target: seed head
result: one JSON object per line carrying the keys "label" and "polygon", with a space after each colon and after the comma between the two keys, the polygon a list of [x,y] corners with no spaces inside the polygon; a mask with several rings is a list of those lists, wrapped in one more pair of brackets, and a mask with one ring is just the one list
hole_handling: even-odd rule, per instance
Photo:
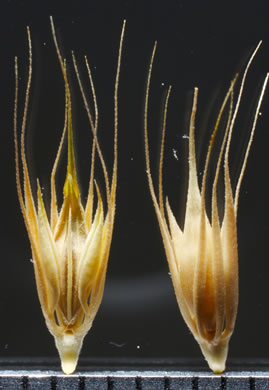
{"label": "seed head", "polygon": [[[238,74],[232,81],[219,112],[215,127],[211,135],[202,178],[201,191],[198,183],[196,155],[195,150],[195,118],[197,105],[198,89],[194,90],[193,104],[189,129],[188,186],[184,226],[180,228],[173,214],[167,198],[164,206],[162,182],[162,172],[164,152],[164,144],[168,103],[171,87],[168,90],[165,102],[160,158],[159,185],[159,200],[156,196],[151,175],[148,136],[148,107],[150,83],[153,61],[156,49],[155,43],[150,64],[146,93],[145,114],[145,148],[147,172],[149,187],[160,228],[178,304],[184,320],[198,343],[211,369],[216,373],[224,372],[228,349],[228,344],[234,329],[238,304],[238,263],[237,240],[237,213],[239,192],[255,130],[257,120],[268,79],[268,73],[265,79],[258,101],[250,136],[234,195],[231,186],[229,168],[229,153],[234,126],[238,111],[248,69],[261,43],[260,42],[250,59],[244,72],[237,97],[234,104],[235,85]],[[207,178],[213,145],[223,117],[227,118],[225,124],[211,192],[211,217],[206,214],[205,199]],[[222,196],[224,205],[224,216],[220,220],[217,199],[217,188],[222,162],[224,162],[224,192]]]}
{"label": "seed head", "polygon": [[[80,191],[77,178],[73,141],[72,114],[72,103],[65,58],[63,59],[58,46],[52,18],[51,19],[52,33],[65,85],[65,122],[59,147],[51,175],[51,191],[50,216],[48,216],[43,200],[39,181],[37,181],[37,203],[33,199],[25,150],[25,137],[32,71],[32,53],[30,31],[27,27],[29,47],[29,71],[21,133],[21,152],[19,156],[17,125],[18,87],[18,70],[17,57],[15,61],[16,89],[15,94],[14,127],[17,190],[21,208],[31,245],[36,283],[41,307],[48,328],[55,339],[56,346],[60,355],[63,370],[67,375],[74,372],[84,337],[91,327],[101,302],[103,294],[107,265],[112,237],[115,211],[117,176],[118,90],[122,46],[125,25],[124,21],[121,35],[114,95],[115,128],[114,139],[114,161],[111,183],[109,180],[106,166],[97,136],[98,120],[98,111],[95,91],[88,61],[85,56],[85,63],[88,73],[94,105],[94,115],[91,114],[79,73],[74,53],[72,53],[73,64],[89,120],[93,138],[93,143],[91,153],[91,168],[88,195],[86,206],[82,206]],[[63,192],[63,203],[59,209],[58,205],[55,184],[56,171],[64,140],[67,135],[68,147],[67,169]],[[95,177],[94,167],[96,155],[99,157],[103,171],[106,193],[106,198],[102,199]],[[21,185],[20,160],[22,165],[24,186]]]}

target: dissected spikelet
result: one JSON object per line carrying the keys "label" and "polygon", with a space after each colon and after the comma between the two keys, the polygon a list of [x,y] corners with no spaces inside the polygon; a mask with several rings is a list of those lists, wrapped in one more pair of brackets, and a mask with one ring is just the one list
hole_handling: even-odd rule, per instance
{"label": "dissected spikelet", "polygon": [[[68,374],[74,372],[84,337],[90,329],[102,299],[114,221],[117,178],[118,86],[125,21],[123,25],[120,43],[114,95],[115,113],[114,157],[112,178],[110,184],[106,167],[97,137],[98,115],[96,97],[89,65],[86,56],[85,61],[89,77],[94,104],[94,119],[91,114],[80,78],[74,54],[72,53],[73,63],[93,134],[93,143],[91,155],[91,169],[88,196],[86,207],[82,206],[76,171],[76,166],[73,146],[72,123],[72,108],[71,95],[65,61],[62,57],[58,47],[53,22],[51,17],[52,33],[65,84],[65,122],[61,140],[51,175],[51,194],[50,217],[48,217],[43,201],[39,182],[37,182],[37,203],[33,199],[25,150],[25,136],[32,71],[32,53],[30,31],[27,27],[29,47],[29,71],[21,133],[21,154],[19,155],[17,128],[18,82],[18,72],[17,57],[15,61],[16,86],[14,119],[14,129],[16,164],[16,178],[18,195],[21,208],[31,245],[37,289],[42,310],[48,329],[54,337],[56,345],[60,355],[63,371]],[[55,178],[58,163],[66,133],[68,142],[68,156],[66,177],[63,192],[63,203],[59,211],[56,195]],[[106,188],[106,202],[102,198],[97,184],[94,179],[94,169],[96,153],[98,155],[102,166]],[[22,164],[24,186],[21,185],[20,168],[20,159]],[[94,211],[94,199],[97,195],[97,205]]]}
{"label": "dissected spikelet", "polygon": [[[224,372],[228,349],[228,344],[234,328],[237,313],[238,301],[238,264],[237,241],[237,213],[239,192],[255,130],[258,115],[268,80],[268,74],[265,79],[258,102],[250,136],[234,195],[231,187],[229,169],[229,153],[233,129],[237,115],[248,69],[260,45],[259,44],[250,59],[243,75],[238,94],[236,100],[234,96],[234,88],[237,76],[232,81],[219,112],[215,127],[212,133],[207,153],[203,174],[201,191],[198,184],[196,155],[195,150],[195,118],[197,103],[198,89],[195,88],[189,128],[189,149],[188,164],[189,168],[187,200],[184,227],[180,228],[173,214],[167,198],[164,208],[162,181],[162,172],[167,109],[171,86],[168,91],[165,102],[160,160],[159,183],[159,200],[156,196],[151,175],[148,136],[148,106],[151,75],[156,46],[155,44],[152,55],[148,76],[145,107],[145,149],[147,173],[150,191],[160,228],[178,304],[184,320],[197,341],[211,369],[216,373]],[[211,218],[208,217],[205,206],[205,193],[208,170],[214,140],[225,111],[227,111],[227,120],[218,157],[212,189],[211,208]],[[222,197],[224,201],[224,216],[222,221],[219,217],[217,199],[217,186],[222,162],[224,162],[224,193]]]}

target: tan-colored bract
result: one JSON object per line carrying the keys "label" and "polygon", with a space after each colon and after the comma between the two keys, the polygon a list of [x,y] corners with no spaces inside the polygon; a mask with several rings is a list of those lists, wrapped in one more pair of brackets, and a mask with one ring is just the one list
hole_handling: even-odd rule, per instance
{"label": "tan-colored bract", "polygon": [[[30,31],[27,27],[29,47],[29,71],[21,130],[21,153],[19,158],[19,150],[17,130],[18,82],[18,72],[17,57],[15,61],[16,87],[14,117],[14,130],[16,165],[16,176],[17,188],[20,205],[31,244],[36,282],[40,303],[48,329],[54,337],[61,359],[63,371],[68,374],[74,372],[84,337],[90,329],[102,299],[105,279],[114,223],[117,176],[118,97],[118,89],[122,47],[125,25],[124,21],[121,35],[115,84],[114,101],[114,161],[111,184],[109,180],[107,170],[97,137],[98,117],[96,97],[89,65],[86,56],[85,61],[89,77],[94,105],[94,120],[91,114],[80,78],[74,54],[72,53],[73,63],[89,120],[93,136],[93,143],[91,155],[91,169],[88,196],[85,209],[81,203],[79,186],[77,181],[76,168],[73,146],[71,95],[65,61],[62,57],[58,47],[53,22],[51,17],[52,33],[65,84],[65,122],[61,140],[51,175],[51,192],[50,221],[47,215],[44,205],[40,185],[37,181],[37,205],[33,199],[25,151],[25,136],[32,72],[32,53]],[[68,157],[66,178],[63,191],[63,203],[60,210],[58,208],[55,185],[55,175],[66,132],[68,140]],[[94,179],[94,169],[96,152],[102,165],[106,190],[106,205],[105,210],[98,186]],[[24,184],[22,188],[19,166],[21,158]],[[97,196],[97,206],[94,212],[94,185]]]}
{"label": "tan-colored bract", "polygon": [[[258,115],[268,80],[268,73],[265,79],[259,98],[253,122],[252,129],[234,195],[231,187],[229,171],[229,152],[233,130],[239,107],[248,69],[261,43],[260,42],[251,57],[244,72],[235,104],[234,103],[234,88],[237,76],[233,80],[220,109],[214,130],[210,140],[203,174],[201,191],[198,184],[195,147],[195,117],[197,105],[198,88],[195,88],[189,128],[189,154],[188,159],[189,173],[187,198],[184,228],[180,228],[172,212],[167,198],[164,207],[162,181],[162,172],[164,152],[164,141],[168,103],[171,87],[168,90],[165,102],[163,121],[163,128],[160,157],[159,184],[159,200],[156,196],[151,175],[148,134],[148,107],[150,83],[156,43],[153,50],[148,76],[145,106],[145,147],[147,174],[150,191],[160,228],[178,304],[184,320],[197,341],[211,369],[216,373],[224,372],[227,355],[229,340],[233,332],[237,313],[238,301],[238,264],[237,241],[237,223],[236,225],[239,192],[255,130]],[[227,120],[219,154],[212,188],[211,211],[211,223],[207,215],[205,205],[205,193],[208,169],[214,140],[225,111],[227,111]],[[218,211],[217,198],[217,187],[221,166],[224,159],[224,218],[220,220]]]}

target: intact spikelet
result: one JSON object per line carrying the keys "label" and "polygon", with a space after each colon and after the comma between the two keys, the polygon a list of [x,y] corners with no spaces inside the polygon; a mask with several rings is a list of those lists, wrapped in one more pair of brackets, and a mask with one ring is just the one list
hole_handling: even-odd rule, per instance
{"label": "intact spikelet", "polygon": [[[199,345],[211,369],[216,373],[224,372],[228,349],[228,344],[234,329],[237,314],[238,300],[238,264],[237,241],[237,215],[239,192],[255,130],[258,115],[268,80],[267,74],[259,97],[249,140],[234,195],[231,187],[229,169],[229,153],[232,135],[248,70],[251,63],[261,43],[260,42],[251,57],[244,72],[235,104],[234,103],[234,87],[237,75],[232,81],[219,112],[215,127],[212,133],[208,149],[203,173],[201,191],[198,184],[195,145],[195,118],[197,103],[198,89],[195,87],[189,129],[189,150],[188,163],[189,171],[187,199],[184,227],[180,228],[173,214],[167,199],[164,207],[162,181],[162,172],[164,149],[164,141],[168,103],[171,87],[168,90],[165,102],[163,121],[163,132],[161,146],[159,180],[159,200],[156,195],[151,175],[148,136],[148,106],[151,75],[156,46],[154,46],[148,75],[145,106],[145,147],[147,174],[150,191],[159,224],[179,308],[186,323]],[[227,121],[218,158],[212,189],[211,210],[211,219],[207,215],[205,205],[205,191],[210,158],[215,137],[224,112],[228,105]],[[218,211],[217,198],[217,187],[222,161],[224,161],[224,218],[220,220]]]}
{"label": "intact spikelet", "polygon": [[[15,58],[15,73],[16,79],[14,121],[14,130],[16,165],[16,178],[19,201],[31,245],[37,289],[42,310],[48,329],[54,337],[56,345],[60,355],[63,371],[68,375],[74,372],[84,337],[91,327],[102,299],[114,222],[117,179],[117,147],[118,125],[118,89],[122,47],[125,25],[124,21],[121,35],[115,86],[114,101],[115,125],[114,142],[114,162],[111,182],[109,182],[107,170],[97,137],[98,113],[95,91],[89,66],[86,56],[85,61],[88,72],[95,110],[94,119],[91,114],[80,78],[75,57],[72,52],[73,63],[93,134],[93,143],[91,155],[91,170],[87,202],[84,208],[81,202],[80,190],[77,179],[73,142],[72,123],[72,108],[71,95],[65,61],[62,57],[57,43],[52,17],[51,19],[52,33],[65,84],[65,123],[59,147],[51,175],[51,194],[50,217],[48,217],[43,201],[39,182],[37,182],[37,203],[33,199],[25,150],[25,136],[32,72],[32,55],[30,31],[27,27],[29,47],[29,70],[21,132],[21,153],[19,154],[17,127],[18,83],[18,71],[17,58]],[[55,178],[58,163],[66,133],[68,142],[68,156],[66,177],[63,192],[63,203],[59,211],[56,195]],[[94,169],[96,153],[98,155],[102,166],[106,189],[106,203],[102,198],[97,184],[94,180]],[[20,159],[22,165],[24,186],[21,185],[20,168]],[[94,199],[97,195],[97,205],[94,211]]]}

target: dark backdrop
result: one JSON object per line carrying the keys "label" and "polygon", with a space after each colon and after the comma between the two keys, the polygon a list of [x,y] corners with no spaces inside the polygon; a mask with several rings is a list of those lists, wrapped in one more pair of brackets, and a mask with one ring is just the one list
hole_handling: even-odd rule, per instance
{"label": "dark backdrop", "polygon": [[[155,180],[157,175],[161,112],[163,97],[168,85],[173,84],[169,113],[165,154],[164,187],[173,207],[181,222],[186,185],[186,162],[187,140],[181,136],[186,135],[193,87],[199,86],[199,104],[197,122],[198,149],[201,157],[199,170],[203,167],[208,136],[225,92],[234,73],[242,70],[250,53],[261,38],[264,42],[251,68],[247,82],[245,98],[235,132],[231,163],[231,172],[234,184],[249,132],[251,116],[264,75],[269,71],[269,43],[268,6],[266,2],[238,1],[231,6],[226,2],[190,1],[181,0],[151,1],[128,0],[114,1],[42,1],[2,0],[0,6],[1,20],[0,103],[1,153],[1,222],[0,305],[1,318],[0,333],[0,358],[5,359],[12,357],[57,357],[53,339],[46,329],[37,296],[31,260],[31,252],[16,194],[12,125],[14,90],[14,56],[19,55],[20,82],[23,89],[27,73],[27,46],[26,25],[30,25],[33,43],[33,83],[27,141],[27,152],[33,177],[39,176],[47,201],[49,196],[49,176],[63,124],[63,83],[50,31],[49,15],[53,15],[61,48],[70,64],[70,50],[74,49],[82,69],[83,54],[87,54],[92,67],[100,113],[99,138],[109,167],[113,160],[113,90],[119,40],[123,18],[127,19],[119,94],[119,182],[117,194],[117,212],[104,298],[92,328],[85,340],[81,356],[85,358],[135,358],[178,359],[197,358],[206,367],[197,344],[188,330],[180,314],[172,287],[159,229],[147,185],[143,144],[143,111],[146,75],[150,56],[154,41],[159,40],[153,74],[150,107],[150,143],[152,154],[152,171]],[[243,360],[265,358],[269,356],[268,319],[269,274],[268,257],[268,181],[269,101],[265,96],[241,192],[239,208],[238,229],[240,273],[240,299],[237,324],[230,345],[229,357]],[[72,72],[74,124],[79,176],[85,200],[89,171],[90,132],[82,101]],[[65,158],[63,154],[58,182],[62,186]],[[21,89],[20,101],[22,113],[23,94]],[[98,180],[104,191],[101,173]],[[83,78],[87,82],[85,72]]]}

